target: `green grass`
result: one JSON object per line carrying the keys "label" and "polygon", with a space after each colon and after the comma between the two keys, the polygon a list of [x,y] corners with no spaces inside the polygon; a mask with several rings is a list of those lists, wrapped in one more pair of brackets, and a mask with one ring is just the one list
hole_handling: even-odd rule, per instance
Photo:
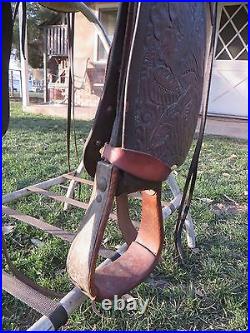
{"label": "green grass", "polygon": [[[149,304],[145,314],[115,311],[107,313],[107,317],[100,317],[92,311],[91,302],[87,300],[70,318],[63,330],[227,330],[247,330],[247,168],[247,143],[243,141],[216,137],[205,137],[199,168],[199,172],[191,211],[196,226],[198,253],[187,252],[186,266],[182,267],[176,262],[173,244],[173,234],[176,214],[165,223],[165,245],[161,261],[150,277],[158,283],[154,286],[147,281],[136,288],[132,294],[143,299],[149,299]],[[3,193],[7,193],[61,174],[67,171],[65,138],[65,120],[27,114],[22,112],[18,103],[13,103],[12,108],[10,129],[3,140]],[[11,257],[17,266],[42,285],[66,292],[72,287],[67,278],[65,270],[65,262],[69,246],[62,241],[4,216],[3,223],[11,223],[16,226],[14,232],[7,236]],[[67,230],[76,230],[82,216],[82,212],[74,208],[67,212],[63,212],[62,205],[37,195],[31,195],[8,205],[29,215],[44,219],[49,223],[59,226]],[[3,330],[15,330],[26,329],[41,316],[33,310],[4,292],[3,297]],[[79,149],[82,146],[91,127],[91,122],[78,121],[76,125],[76,132]],[[122,241],[114,223],[110,223],[106,235],[110,248]],[[191,156],[191,152],[186,162],[178,171],[178,183],[183,186]],[[90,194],[90,189],[84,185],[81,192],[81,200],[88,201]],[[138,202],[132,201],[132,215],[138,218],[140,214]],[[45,242],[43,247],[35,247],[31,241],[32,237]],[[77,166],[72,146],[72,169]],[[52,189],[65,194],[66,189],[56,186]],[[164,184],[164,197],[168,197],[169,192]]]}

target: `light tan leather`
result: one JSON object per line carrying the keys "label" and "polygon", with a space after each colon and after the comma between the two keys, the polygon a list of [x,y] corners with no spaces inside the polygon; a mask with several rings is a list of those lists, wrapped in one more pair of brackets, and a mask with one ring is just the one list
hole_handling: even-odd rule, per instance
{"label": "light tan leather", "polygon": [[103,162],[99,162],[97,168],[93,191],[90,202],[79,231],[72,243],[67,258],[67,270],[74,284],[80,287],[91,298],[95,298],[96,294],[94,286],[92,282],[98,253],[110,212],[111,212],[114,197],[118,179],[118,170],[111,165]]}
{"label": "light tan leather", "polygon": [[117,219],[118,225],[124,239],[129,246],[136,238],[137,236],[137,231],[130,219],[129,212],[128,198],[127,194],[123,194],[116,197],[117,209]]}

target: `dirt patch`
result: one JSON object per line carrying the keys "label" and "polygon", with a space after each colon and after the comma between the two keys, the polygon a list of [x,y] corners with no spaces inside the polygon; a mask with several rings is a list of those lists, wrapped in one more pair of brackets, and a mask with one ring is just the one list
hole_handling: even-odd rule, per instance
{"label": "dirt patch", "polygon": [[247,205],[242,205],[235,203],[217,203],[211,206],[214,213],[218,216],[227,215],[235,215],[239,213],[246,212],[247,210]]}

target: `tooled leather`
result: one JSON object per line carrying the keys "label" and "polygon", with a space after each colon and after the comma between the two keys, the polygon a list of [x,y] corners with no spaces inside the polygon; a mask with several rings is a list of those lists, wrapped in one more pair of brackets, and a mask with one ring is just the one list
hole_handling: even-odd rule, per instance
{"label": "tooled leather", "polygon": [[206,46],[205,17],[205,3],[183,3],[167,2],[165,3],[142,3],[140,16],[130,71],[127,99],[127,107],[124,116],[125,125],[124,140],[124,147],[148,153],[160,159],[169,166],[178,165],[183,163],[191,144],[201,103],[204,71],[204,63]]}
{"label": "tooled leather", "polygon": [[[141,11],[129,75],[129,79],[125,114],[121,114],[123,98],[122,81],[123,83],[126,72],[122,67],[119,80],[119,93],[108,84],[104,89],[104,95],[105,103],[111,102],[114,107],[117,99],[117,108],[106,109],[102,100],[100,103],[93,128],[85,145],[84,154],[84,163],[89,175],[94,176],[96,165],[101,156],[99,151],[105,142],[109,142],[110,134],[113,146],[120,145],[123,138],[125,148],[142,151],[162,160],[165,164],[170,166],[182,164],[190,147],[195,129],[200,108],[205,52],[205,16],[204,3],[162,3],[158,4],[152,3],[141,3]],[[134,192],[134,191],[157,187],[157,183],[143,180],[128,174],[124,173],[121,178],[117,194]],[[126,54],[129,47],[130,38],[125,37],[129,40],[124,45],[122,52]],[[111,58],[109,64],[111,70],[115,65],[115,57]],[[121,134],[120,127],[125,121],[125,132]],[[133,16],[132,4],[128,4],[131,11],[130,15]],[[115,53],[117,57],[122,57],[121,53]],[[107,76],[106,84],[110,80],[111,76]],[[118,88],[118,80],[114,79],[116,83]],[[112,94],[106,94],[112,90]]]}
{"label": "tooled leather", "polygon": [[[190,146],[200,107],[202,92],[205,49],[205,20],[204,5],[200,3],[176,3],[142,4],[132,63],[130,70],[126,108],[123,118],[124,138],[124,148],[146,153],[159,159],[167,165],[181,164],[184,160]],[[133,230],[123,229],[130,244],[128,250],[114,262],[101,268],[95,269],[98,248],[106,225],[110,208],[110,204],[114,191],[106,196],[108,203],[105,210],[101,212],[101,220],[95,232],[95,242],[89,250],[87,279],[87,283],[82,284],[80,267],[74,266],[80,277],[77,285],[85,291],[89,296],[98,300],[124,294],[143,281],[154,268],[159,258],[163,243],[163,236],[162,215],[160,197],[160,182],[154,182],[146,188],[148,182],[129,175],[125,172],[120,172],[120,178],[116,194],[130,192],[147,188],[156,188],[154,193],[144,192],[142,204],[142,221],[135,240],[135,234]],[[126,214],[123,223],[130,219],[125,205]],[[84,233],[83,228],[78,234]],[[83,250],[83,244],[78,244]]]}

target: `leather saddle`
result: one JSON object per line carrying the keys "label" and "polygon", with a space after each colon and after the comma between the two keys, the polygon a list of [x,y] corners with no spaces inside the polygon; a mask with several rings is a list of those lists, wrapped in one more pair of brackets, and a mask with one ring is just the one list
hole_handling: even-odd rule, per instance
{"label": "leather saddle", "polygon": [[[152,271],[158,262],[164,242],[161,196],[162,182],[167,178],[174,166],[179,166],[184,162],[191,145],[200,110],[206,105],[209,78],[205,70],[208,61],[209,47],[211,41],[212,13],[211,4],[203,2],[186,3],[164,2],[156,3],[124,2],[120,4],[114,37],[109,55],[103,92],[98,107],[93,127],[85,144],[83,157],[85,167],[89,175],[94,177],[94,187],[87,211],[69,251],[67,261],[67,269],[72,282],[93,300],[100,300],[123,295],[141,283]],[[114,201],[116,205],[119,228],[127,245],[126,252],[107,265],[96,268],[98,252]],[[142,193],[142,216],[138,231],[133,225],[129,216],[128,194],[138,191]],[[49,8],[70,12],[80,10],[71,3],[41,3]]]}
{"label": "leather saddle", "polygon": [[[191,145],[199,113],[203,104],[204,93],[205,67],[208,53],[207,48],[209,32],[211,25],[209,7],[208,3],[122,3],[119,10],[116,29],[109,57],[103,94],[100,101],[93,126],[84,148],[84,164],[89,175],[95,177],[94,188],[87,212],[69,251],[67,262],[67,270],[73,282],[77,286],[92,299],[99,300],[122,295],[135,287],[149,275],[159,260],[163,244],[163,225],[161,205],[161,184],[169,175],[173,167],[181,165],[184,161]],[[117,205],[118,225],[128,246],[127,251],[108,265],[95,269],[98,252],[114,201]],[[142,196],[142,217],[138,231],[130,221],[127,194],[141,190]]]}

